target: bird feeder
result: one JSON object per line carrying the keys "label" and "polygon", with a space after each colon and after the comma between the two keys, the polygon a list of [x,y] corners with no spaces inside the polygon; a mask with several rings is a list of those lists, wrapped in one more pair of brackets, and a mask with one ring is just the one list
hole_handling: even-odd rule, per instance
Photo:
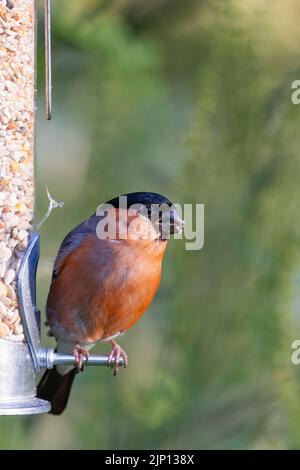
{"label": "bird feeder", "polygon": [[[36,414],[50,412],[51,404],[36,397],[36,387],[37,377],[42,368],[51,368],[59,364],[76,365],[73,355],[56,353],[53,349],[45,349],[40,344],[40,313],[36,306],[36,274],[39,257],[39,234],[33,230],[34,208],[34,165],[35,149],[34,145],[35,121],[36,31],[36,0],[0,0],[0,168],[0,362],[0,415]],[[46,118],[51,120],[51,29],[50,0],[45,0],[45,50]],[[108,365],[108,356],[89,356],[86,365]]]}

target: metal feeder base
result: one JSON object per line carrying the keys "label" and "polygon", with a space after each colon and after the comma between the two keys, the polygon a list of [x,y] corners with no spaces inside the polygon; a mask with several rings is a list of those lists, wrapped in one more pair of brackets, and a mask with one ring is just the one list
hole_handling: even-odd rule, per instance
{"label": "metal feeder base", "polygon": [[36,376],[28,344],[12,342],[8,340],[0,339],[0,415],[20,415],[45,413],[49,412],[51,406],[49,402],[36,398]]}
{"label": "metal feeder base", "polygon": [[0,403],[0,415],[27,415],[47,413],[50,411],[51,407],[50,403],[46,401],[36,398],[35,398],[25,401],[6,402]]}

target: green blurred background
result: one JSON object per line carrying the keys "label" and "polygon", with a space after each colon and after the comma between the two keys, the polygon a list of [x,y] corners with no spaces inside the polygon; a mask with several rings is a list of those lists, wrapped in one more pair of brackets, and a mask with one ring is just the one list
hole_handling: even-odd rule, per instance
{"label": "green blurred background", "polygon": [[[54,258],[61,241],[69,230],[92,213],[99,204],[118,194],[140,190],[159,191],[178,203],[205,203],[205,248],[200,251],[186,251],[183,241],[172,241],[166,254],[161,288],[148,313],[121,341],[129,355],[130,365],[115,378],[106,368],[92,368],[79,375],[67,410],[63,416],[9,417],[0,419],[0,448],[52,449],[233,448],[300,448],[300,369],[290,363],[291,342],[300,337],[299,286],[300,107],[291,104],[291,82],[300,78],[300,35],[299,22],[300,6],[297,0],[91,0],[53,0],[54,119],[46,123],[43,116],[43,54],[42,17],[39,22],[38,54],[39,88],[37,139],[37,221],[47,209],[46,184],[54,198],[65,202],[64,208],[55,211],[42,228],[42,251],[38,279],[38,301],[43,312]],[[108,352],[108,345],[99,345],[97,352]]]}

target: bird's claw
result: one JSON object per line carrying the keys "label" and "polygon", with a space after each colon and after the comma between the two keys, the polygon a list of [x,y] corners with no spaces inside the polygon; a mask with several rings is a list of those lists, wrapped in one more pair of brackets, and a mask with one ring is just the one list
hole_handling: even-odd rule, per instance
{"label": "bird's claw", "polygon": [[84,367],[84,363],[87,362],[89,356],[89,352],[84,349],[79,346],[81,345],[76,345],[73,350],[73,354],[76,364],[77,371],[83,371]]}
{"label": "bird's claw", "polygon": [[107,365],[112,368],[114,372],[113,373],[114,377],[116,375],[119,368],[119,362],[122,358],[124,367],[125,369],[128,364],[128,358],[126,353],[121,347],[121,346],[114,342],[112,342],[113,346],[111,352],[109,356]]}

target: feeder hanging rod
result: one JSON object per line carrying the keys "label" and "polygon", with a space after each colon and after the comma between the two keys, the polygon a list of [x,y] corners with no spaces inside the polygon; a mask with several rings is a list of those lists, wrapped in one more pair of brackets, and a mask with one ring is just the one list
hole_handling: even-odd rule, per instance
{"label": "feeder hanging rod", "polygon": [[46,119],[51,121],[52,115],[52,59],[51,54],[52,56],[51,47],[51,0],[45,0],[45,89],[46,111]]}

